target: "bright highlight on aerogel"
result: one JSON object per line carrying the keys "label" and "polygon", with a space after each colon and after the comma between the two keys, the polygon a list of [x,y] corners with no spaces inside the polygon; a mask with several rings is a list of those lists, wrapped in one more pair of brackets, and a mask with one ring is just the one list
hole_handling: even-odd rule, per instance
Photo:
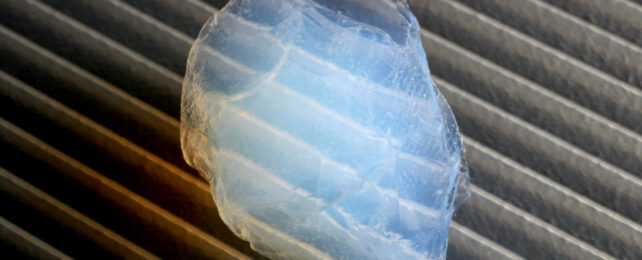
{"label": "bright highlight on aerogel", "polygon": [[233,0],[204,26],[191,51],[183,89],[181,134],[183,151],[188,162],[210,180],[215,200],[222,218],[235,234],[248,241],[262,254],[276,259],[445,259],[449,225],[455,205],[469,195],[468,177],[460,133],[448,104],[432,82],[419,35],[419,25],[404,0]]}

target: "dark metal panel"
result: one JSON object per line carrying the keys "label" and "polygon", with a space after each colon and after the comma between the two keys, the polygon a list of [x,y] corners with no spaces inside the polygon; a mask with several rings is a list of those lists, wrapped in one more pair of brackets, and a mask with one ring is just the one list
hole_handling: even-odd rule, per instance
{"label": "dark metal panel", "polygon": [[[126,259],[160,259],[150,253],[96,222],[50,196],[16,176],[1,168],[0,169],[0,189],[2,194],[13,200],[29,206],[34,209],[35,213],[54,219],[58,223],[70,231],[77,233],[84,239],[91,241],[115,257]],[[46,257],[65,259],[71,259],[43,242],[36,239],[30,235],[9,225],[3,225],[8,230],[20,236],[23,243],[29,243],[29,247],[40,252]],[[0,223],[7,224],[12,224],[1,218]],[[58,236],[64,238],[64,233]],[[62,229],[57,231],[64,232]]]}
{"label": "dark metal panel", "polygon": [[35,0],[6,0],[0,2],[0,22],[43,47],[53,51],[57,54],[115,85],[129,93],[154,106],[174,117],[178,117],[180,100],[176,99],[181,93],[181,77],[154,63],[137,53],[110,39],[90,28]]}
{"label": "dark metal panel", "polygon": [[424,1],[412,0],[410,2],[422,25],[427,29],[480,55],[555,92],[616,122],[637,132],[642,134],[642,98],[642,91],[604,72],[600,71],[511,28],[498,22],[455,1],[443,0]]}
{"label": "dark metal panel", "polygon": [[453,108],[458,119],[459,124],[465,134],[550,178],[595,201],[638,222],[642,222],[642,217],[639,213],[642,209],[642,181],[636,177],[585,152],[567,143],[563,140],[537,128],[471,95],[461,91],[446,82],[435,77],[435,81]]}
{"label": "dark metal panel", "polygon": [[471,139],[467,138],[464,141],[471,170],[471,178],[474,183],[504,200],[580,239],[603,251],[619,258],[635,258],[635,256],[642,255],[642,249],[636,246],[642,244],[642,226],[562,186],[529,169],[524,167]]}
{"label": "dark metal panel", "polygon": [[[467,0],[458,0],[504,24],[523,32],[527,32],[529,36],[534,38],[594,67],[608,73],[633,86],[642,87],[642,48],[602,29],[578,18],[540,0],[521,1],[517,0],[487,0],[483,1]],[[637,18],[631,18],[634,22]]]}
{"label": "dark metal panel", "polygon": [[[0,216],[0,248],[2,251],[4,257],[9,257],[35,259],[73,259],[36,237],[32,235]],[[6,171],[0,168],[0,179]]]}
{"label": "dark metal panel", "polygon": [[544,130],[549,132],[582,149],[594,155],[622,168],[639,177],[642,176],[642,149],[642,136],[562,97],[551,91],[452,43],[439,36],[427,31],[422,31],[423,44],[430,61],[432,73],[454,84],[459,88],[487,101],[500,108]]}
{"label": "dark metal panel", "polygon": [[89,117],[122,136],[137,143],[146,149],[153,152],[168,161],[184,169],[192,169],[186,165],[180,152],[179,135],[179,123],[173,118],[159,111],[155,108],[127,94],[110,83],[106,82],[6,28],[0,25],[0,52],[5,53],[4,58],[0,62],[0,68],[17,77],[24,78],[27,83],[48,95]]}
{"label": "dark metal panel", "polygon": [[[27,123],[19,119],[12,120],[28,127],[31,133],[36,133],[42,139],[62,147],[69,141],[66,137],[62,142],[56,142],[63,134],[77,140],[78,145],[71,151],[75,157],[88,161],[90,165],[105,173],[104,177],[114,180],[140,195],[213,235],[222,239],[227,243],[237,248],[244,248],[245,252],[253,253],[245,242],[235,237],[222,222],[215,207],[209,191],[209,186],[203,181],[192,176],[144,150],[96,123],[7,75],[0,71],[0,99],[6,103],[14,103],[10,110],[20,111],[20,115],[27,115],[33,113],[42,117],[33,123]],[[45,131],[40,131],[34,127],[28,125],[48,126]],[[106,162],[99,162],[91,161],[86,157],[93,157],[97,160],[109,160]],[[118,165],[118,168],[109,168],[104,165]]]}
{"label": "dark metal panel", "polygon": [[510,259],[519,260],[524,259],[516,254],[467,228],[453,221],[450,227],[449,237],[448,258],[451,259],[478,259],[493,260]]}
{"label": "dark metal panel", "polygon": [[[473,198],[465,203],[452,226],[448,258],[517,259],[516,253],[529,258],[610,258],[605,253],[624,259],[640,258],[641,174],[642,91],[616,77],[626,80],[640,68],[640,61],[631,58],[639,54],[639,47],[622,41],[619,36],[636,44],[638,17],[608,17],[618,14],[638,14],[641,9],[635,2],[580,0],[584,5],[567,6],[566,0],[546,0],[576,15],[588,14],[595,17],[582,17],[611,32],[609,33],[539,0],[515,1],[464,1],[479,11],[456,2],[445,0],[424,1],[408,0],[425,29],[422,36],[436,82],[453,107],[463,130],[474,183]],[[3,115],[15,124],[116,181],[153,206],[152,202],[191,224],[197,234],[211,234],[252,257],[261,258],[230,233],[219,220],[207,184],[171,164],[187,169],[178,155],[178,107],[181,79],[187,52],[202,23],[227,1],[207,0],[209,4],[196,0],[109,0],[83,1],[43,0],[48,6],[36,0],[0,2],[0,24],[10,28],[0,27],[0,67],[58,101],[52,99],[4,74],[0,86],[17,85],[21,88],[1,89]],[[59,167],[30,144],[5,140],[12,148],[32,156],[65,174],[74,171]],[[180,231],[161,228],[153,231],[180,236]],[[126,214],[127,203],[116,203],[114,207]],[[136,240],[143,247],[156,249],[158,245]],[[112,225],[112,220],[93,215],[96,220]],[[72,174],[64,179],[77,180],[83,174]],[[100,188],[96,194],[119,192]],[[176,252],[192,247],[184,242]],[[105,194],[112,202],[119,194]],[[153,132],[146,141],[144,132]],[[118,229],[120,233],[130,235],[129,231]]]}
{"label": "dark metal panel", "polygon": [[599,26],[632,42],[642,46],[642,6],[627,0],[612,0],[608,1],[600,0],[544,0],[576,16]]}
{"label": "dark metal panel", "polygon": [[486,192],[473,185],[471,198],[459,208],[459,216],[466,216],[466,218],[454,217],[457,221],[473,230],[523,256],[534,259],[614,259],[614,258],[596,249],[574,237],[534,217]]}
{"label": "dark metal panel", "polygon": [[193,39],[121,1],[112,0],[75,1],[59,0],[39,0],[53,8],[105,36],[140,54],[177,74],[182,75],[185,71],[185,62],[174,62],[188,55]]}
{"label": "dark metal panel", "polygon": [[197,37],[201,27],[218,9],[215,8],[198,0],[124,0],[125,2],[150,15],[176,29],[183,32],[193,38]]}
{"label": "dark metal panel", "polygon": [[114,209],[120,212],[114,216],[122,218],[112,224],[111,228],[116,228],[120,234],[126,233],[128,238],[158,254],[165,257],[225,258],[246,258],[246,256],[167,211],[75,160],[18,128],[3,119],[0,119],[0,139],[6,149],[14,149],[26,154],[30,154],[50,167],[64,174],[63,178],[68,178],[94,191]]}

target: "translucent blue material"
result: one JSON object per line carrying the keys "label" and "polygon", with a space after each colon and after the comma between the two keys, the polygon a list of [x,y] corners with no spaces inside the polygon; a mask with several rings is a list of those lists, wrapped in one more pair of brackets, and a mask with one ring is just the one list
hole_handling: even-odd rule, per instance
{"label": "translucent blue material", "polygon": [[206,23],[191,51],[183,91],[181,137],[185,159],[210,180],[215,200],[223,220],[235,234],[251,243],[257,251],[272,258],[341,259],[444,259],[446,251],[449,225],[455,204],[469,195],[468,175],[459,131],[449,106],[432,81],[420,39],[418,23],[404,0],[237,0],[231,2]]}

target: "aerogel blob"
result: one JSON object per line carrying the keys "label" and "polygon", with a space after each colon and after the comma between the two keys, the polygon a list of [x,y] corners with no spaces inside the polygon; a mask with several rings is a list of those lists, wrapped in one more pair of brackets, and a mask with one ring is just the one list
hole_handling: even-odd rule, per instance
{"label": "aerogel blob", "polygon": [[449,225],[455,205],[467,197],[470,191],[461,137],[450,108],[431,80],[426,59],[421,43],[418,23],[404,0],[233,0],[204,26],[190,53],[183,90],[181,135],[183,152],[187,161],[209,179],[222,219],[236,235],[250,242],[255,250],[269,257],[279,259],[445,259]]}

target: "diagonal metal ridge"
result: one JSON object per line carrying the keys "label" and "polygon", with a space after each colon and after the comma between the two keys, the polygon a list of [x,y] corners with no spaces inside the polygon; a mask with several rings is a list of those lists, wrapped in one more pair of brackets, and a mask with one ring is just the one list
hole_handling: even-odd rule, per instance
{"label": "diagonal metal ridge", "polygon": [[[440,86],[443,93],[452,105],[456,115],[461,119],[460,125],[465,133],[478,140],[491,144],[496,149],[507,154],[521,163],[543,173],[561,183],[612,208],[628,217],[640,222],[639,211],[639,202],[642,198],[642,181],[638,178],[583,151],[567,143],[563,140],[537,128],[469,94],[454,87],[448,83],[435,78],[435,82]],[[618,198],[618,201],[611,201],[612,198]]]}
{"label": "diagonal metal ridge", "polygon": [[449,258],[468,259],[474,258],[479,259],[511,259],[518,260],[525,259],[518,255],[494,243],[494,242],[455,222],[452,222],[449,237],[449,248],[448,250]]}
{"label": "diagonal metal ridge", "polygon": [[[182,78],[189,49],[202,26],[227,0],[0,0],[0,192],[12,211],[0,210],[0,249],[11,244],[21,256],[27,252],[40,258],[87,258],[98,254],[124,258],[183,258],[187,257],[264,258],[232,233],[219,218],[208,184],[184,163],[179,146],[179,109]],[[642,3],[638,0],[431,0],[407,0],[422,26],[421,36],[435,81],[454,111],[462,131],[473,184],[473,195],[456,213],[450,232],[448,259],[642,259],[642,217],[642,84]],[[358,134],[363,127],[287,86],[276,85],[280,93],[313,114],[325,115],[336,125],[321,129],[332,132],[332,127],[343,126]],[[277,124],[241,119],[294,142],[298,142],[297,133],[284,133]],[[398,93],[380,88],[374,96],[382,101],[399,102]],[[280,185],[288,184],[245,157],[240,159]],[[301,253],[324,257],[323,253],[299,240]],[[218,52],[211,56],[232,65],[240,63]],[[265,232],[278,232],[256,219],[253,223]],[[314,144],[299,143],[303,147],[314,153]],[[293,239],[286,234],[279,234],[280,239]],[[72,232],[58,232],[65,227]]]}
{"label": "diagonal metal ridge", "polygon": [[634,173],[642,167],[639,157],[642,156],[642,150],[637,147],[642,146],[642,137],[636,133],[594,112],[568,100],[547,89],[458,46],[426,30],[422,31],[423,43],[432,62],[432,71],[435,75],[451,81],[459,88],[469,92],[543,129],[556,135],[593,154]]}
{"label": "diagonal metal ridge", "polygon": [[[114,232],[106,228],[93,220],[54,198],[4,169],[0,168],[0,186],[3,194],[8,196],[15,200],[39,209],[38,213],[53,218],[62,225],[78,233],[82,234],[83,238],[99,243],[107,251],[117,257],[135,259],[160,259],[149,252]],[[71,259],[59,251],[42,241],[20,229],[4,219],[0,217],[0,221],[7,229],[11,230],[18,235],[26,242],[31,244],[44,254],[51,255],[52,258]],[[41,255],[36,257],[49,258]]]}
{"label": "diagonal metal ridge", "polygon": [[615,76],[619,79],[639,88],[642,88],[642,66],[639,62],[642,58],[642,48],[632,43],[578,18],[540,0],[521,1],[509,0],[504,1],[494,0],[481,1],[459,0],[467,5],[511,27],[523,32],[527,31],[530,36],[596,68]]}
{"label": "diagonal metal ridge", "polygon": [[455,1],[437,0],[433,1],[415,1],[415,9],[419,20],[425,28],[459,44],[464,47],[541,85],[575,102],[609,118],[639,133],[642,132],[640,124],[640,111],[642,111],[642,91],[610,75],[573,58],[568,55],[530,37],[468,7]]}
{"label": "diagonal metal ridge", "polygon": [[[530,257],[545,259],[553,257],[584,259],[616,259],[594,248],[580,240],[546,223],[499,199],[493,195],[473,185],[471,201],[461,207],[461,211],[471,214],[471,218],[467,220],[466,224],[475,227],[490,237],[501,241],[514,251]],[[503,234],[509,234],[513,232],[524,233],[520,239],[512,239],[502,238]],[[490,209],[495,214],[485,215],[486,211],[480,211],[481,207]]]}
{"label": "diagonal metal ridge", "polygon": [[642,39],[639,34],[642,30],[642,5],[637,4],[629,0],[615,0],[611,1],[593,0],[545,0],[549,3],[572,14],[577,17],[583,19],[596,25],[640,46],[642,46]]}
{"label": "diagonal metal ridge", "polygon": [[[190,243],[193,251],[189,253],[193,256],[210,258],[223,257],[246,258],[242,254],[215,238],[188,224],[181,219],[125,188],[103,176],[86,166],[69,157],[25,132],[3,119],[0,119],[0,126],[2,141],[21,150],[25,150],[49,164],[54,168],[58,168],[70,177],[100,192],[107,197],[103,199],[112,200],[114,204],[119,206],[121,211],[127,212],[126,208],[135,208],[139,210],[136,214],[145,220],[147,225],[153,225],[167,235],[165,242],[177,244],[182,243]],[[176,248],[160,248],[154,248],[159,251],[168,250],[176,250]]]}
{"label": "diagonal metal ridge", "polygon": [[469,138],[465,138],[464,142],[472,171],[471,176],[481,187],[500,195],[502,199],[514,204],[546,221],[555,225],[566,232],[585,241],[617,257],[632,257],[641,253],[634,248],[636,244],[642,243],[642,227],[638,224],[545,177],[513,161]]}
{"label": "diagonal metal ridge", "polygon": [[[0,44],[1,50],[11,53],[11,57],[6,57],[3,69],[15,75],[20,75],[25,72],[24,67],[28,67],[32,71],[36,71],[43,76],[31,80],[30,84],[48,95],[69,105],[74,109],[98,120],[102,124],[129,139],[134,140],[147,149],[153,151],[166,160],[185,168],[181,154],[177,153],[179,145],[177,140],[179,124],[172,118],[153,107],[135,98],[111,84],[97,77],[4,27],[0,25],[0,34],[4,39]],[[63,92],[57,84],[57,81],[66,86]],[[157,143],[158,139],[171,141],[165,144]],[[107,109],[112,112],[106,115],[100,112]],[[86,109],[94,106],[102,107],[102,109]]]}
{"label": "diagonal metal ridge", "polygon": [[[72,259],[72,258],[59,251],[37,237],[30,234],[14,224],[5,219],[0,216],[0,237],[2,241],[6,241],[11,250],[4,251],[5,256],[14,257],[22,257],[26,258],[28,257],[42,259]],[[2,174],[2,170],[0,170],[0,175]],[[16,252],[10,251],[15,250]]]}
{"label": "diagonal metal ridge", "polygon": [[[81,66],[91,72],[122,88],[154,106],[171,115],[178,117],[179,101],[174,98],[180,95],[180,87],[181,77],[137,53],[46,5],[36,0],[19,1],[10,0],[0,2],[1,10],[11,10],[11,12],[1,15],[3,21],[12,26],[11,29],[19,29],[19,24],[28,24],[30,29],[42,33],[38,34],[23,34],[23,36],[32,36],[37,43],[44,47],[59,51],[57,54]],[[52,48],[44,44],[53,44],[57,42],[63,43],[68,47],[64,49]],[[101,63],[95,63],[98,59]]]}

